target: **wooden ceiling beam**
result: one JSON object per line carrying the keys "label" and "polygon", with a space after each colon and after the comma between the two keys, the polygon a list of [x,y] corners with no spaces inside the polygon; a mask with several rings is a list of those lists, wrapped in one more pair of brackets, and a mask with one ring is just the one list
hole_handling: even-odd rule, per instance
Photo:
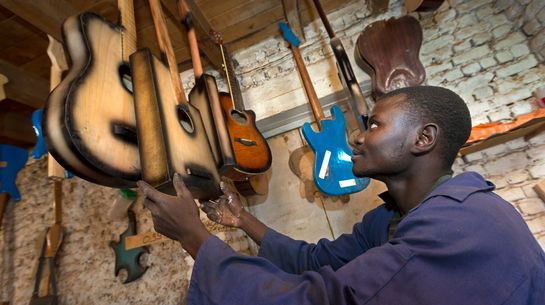
{"label": "wooden ceiling beam", "polygon": [[[211,36],[213,30],[210,23],[194,0],[185,0],[192,14],[196,34],[199,48],[213,66],[220,71],[222,70],[222,61],[218,46],[212,41]],[[178,12],[177,1],[179,0],[161,0],[164,6],[167,10],[179,23],[181,28],[183,23],[182,22]],[[183,59],[179,59],[178,62],[184,61]],[[183,32],[185,36],[185,26]]]}
{"label": "wooden ceiling beam", "polygon": [[64,20],[70,16],[78,13],[77,8],[73,6],[71,2],[66,0],[42,0],[38,1],[32,0],[0,0],[0,4],[37,28],[52,36],[57,40],[62,41],[61,32],[61,26]]}
{"label": "wooden ceiling beam", "polygon": [[33,108],[32,108],[9,99],[7,99],[0,102],[0,143],[7,144],[11,144],[23,147],[31,147],[36,141],[36,135],[32,126],[32,116]]}
{"label": "wooden ceiling beam", "polygon": [[8,80],[8,83],[4,85],[5,94],[7,98],[11,99],[34,108],[42,108],[49,93],[49,85],[47,80],[30,73],[3,60],[0,60],[0,73],[6,76]]}
{"label": "wooden ceiling beam", "polygon": [[112,17],[117,15],[117,6],[115,0],[105,0],[97,2],[78,1],[68,0],[0,0],[0,5],[7,9],[45,33],[50,35],[59,41],[62,41],[61,28],[63,21],[70,16],[78,14],[84,11],[93,11],[103,15],[112,21]]}

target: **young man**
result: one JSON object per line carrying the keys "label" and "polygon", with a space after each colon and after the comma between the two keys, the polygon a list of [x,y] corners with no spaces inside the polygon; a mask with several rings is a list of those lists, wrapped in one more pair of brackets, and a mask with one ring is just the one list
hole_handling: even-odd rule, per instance
{"label": "young man", "polygon": [[389,191],[380,195],[385,203],[365,215],[361,223],[354,224],[352,234],[345,234],[333,241],[321,240],[316,244],[293,240],[269,228],[243,209],[235,194],[225,189],[227,199],[218,206],[208,205],[204,208],[211,219],[223,224],[240,228],[260,245],[259,257],[242,256],[208,232],[198,217],[199,212],[191,195],[179,177],[175,176],[176,197],[158,192],[145,183],[138,184],[147,198],[146,206],[151,210],[156,230],[178,241],[196,259],[186,302],[190,304],[453,304],[524,304],[545,305],[545,255],[519,214],[510,204],[493,193],[494,186],[476,173],[470,172],[453,177],[451,167],[458,151],[468,138],[471,128],[470,114],[463,100],[450,90],[438,87],[422,86],[396,90],[378,101],[368,121],[368,129],[353,141],[353,170],[356,176],[367,176],[384,182]]}

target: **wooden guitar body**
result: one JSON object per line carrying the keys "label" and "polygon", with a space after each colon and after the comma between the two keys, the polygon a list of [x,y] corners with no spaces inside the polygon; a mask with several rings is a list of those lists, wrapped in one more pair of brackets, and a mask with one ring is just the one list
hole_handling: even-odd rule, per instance
{"label": "wooden guitar body", "polygon": [[135,110],[138,124],[137,128],[142,166],[142,179],[162,191],[174,194],[172,183],[173,174],[177,172],[181,175],[184,182],[191,192],[194,198],[205,200],[218,198],[221,194],[219,186],[219,174],[215,166],[214,158],[199,111],[192,105],[186,102],[178,104],[176,94],[171,81],[169,69],[165,65],[152,55],[149,49],[143,49],[130,56],[135,94]]}
{"label": "wooden guitar body", "polygon": [[255,113],[251,110],[238,110],[233,108],[234,104],[229,93],[220,93],[220,97],[223,114],[224,115],[229,133],[230,143],[234,152],[236,163],[231,168],[227,168],[224,175],[235,180],[243,180],[246,176],[260,174],[265,172],[270,168],[272,161],[272,155],[268,144],[263,136],[257,128]]}
{"label": "wooden guitar body", "polygon": [[189,93],[189,102],[199,110],[206,132],[207,137],[210,143],[216,166],[221,172],[224,168],[234,166],[235,163],[233,151],[229,138],[229,134],[226,128],[226,122],[222,110],[216,82],[213,76],[206,74],[202,74],[196,81],[195,85]]}
{"label": "wooden guitar body", "polygon": [[414,18],[410,16],[405,16],[396,19],[394,18],[373,22],[364,29],[357,39],[355,52],[356,62],[361,68],[372,76],[374,94],[378,96],[399,88],[419,85],[423,83],[425,79],[425,70],[419,59],[419,53],[422,42],[422,29],[418,21]]}
{"label": "wooden guitar body", "polygon": [[315,154],[314,171],[314,181],[318,189],[325,194],[336,196],[357,192],[365,189],[370,182],[370,178],[359,178],[355,177],[352,171],[353,164],[351,159],[352,153],[346,141],[345,120],[342,112],[338,106],[331,107],[331,119],[321,120],[322,129],[317,133],[311,127],[310,123],[306,122],[303,127],[303,135],[311,147]]}
{"label": "wooden guitar body", "polygon": [[405,0],[405,7],[408,12],[418,11],[419,12],[433,11],[437,9],[445,0]]}
{"label": "wooden guitar body", "polygon": [[123,74],[130,75],[128,65],[122,58],[122,28],[105,20],[94,13],[84,13],[80,15],[68,18],[63,25],[63,34],[71,65],[65,78],[51,93],[46,103],[44,111],[43,133],[46,144],[50,152],[61,165],[75,174],[94,183],[112,187],[132,187],[140,177],[140,163],[136,135],[136,127],[132,94],[123,83]]}

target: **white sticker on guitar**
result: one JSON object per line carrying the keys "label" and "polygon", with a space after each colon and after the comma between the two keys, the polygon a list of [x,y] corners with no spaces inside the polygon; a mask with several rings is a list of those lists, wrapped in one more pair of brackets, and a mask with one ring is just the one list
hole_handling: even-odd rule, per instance
{"label": "white sticker on guitar", "polygon": [[349,179],[345,180],[339,181],[339,186],[342,188],[354,186],[356,185],[356,180],[354,179]]}
{"label": "white sticker on guitar", "polygon": [[328,150],[326,150],[325,153],[324,158],[321,165],[319,173],[319,175],[318,175],[320,179],[324,179],[325,178],[331,154],[332,153]]}

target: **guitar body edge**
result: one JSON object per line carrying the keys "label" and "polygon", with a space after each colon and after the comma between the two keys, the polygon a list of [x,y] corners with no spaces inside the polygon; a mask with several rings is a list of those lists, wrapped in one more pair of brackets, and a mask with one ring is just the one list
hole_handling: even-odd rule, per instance
{"label": "guitar body edge", "polygon": [[86,45],[84,34],[81,33],[84,21],[87,17],[105,22],[100,16],[89,13],[68,18],[63,27],[80,30],[64,32],[64,40],[78,51],[70,53],[70,60],[72,64],[66,76],[61,82],[50,94],[46,102],[43,115],[43,135],[46,145],[53,156],[63,167],[84,179],[97,184],[112,187],[134,187],[140,176],[138,170],[128,175],[132,179],[125,179],[123,174],[108,173],[97,165],[84,157],[72,140],[72,136],[68,130],[66,118],[66,105],[74,96],[74,90],[86,74],[86,69],[90,67],[91,53],[90,46]]}

